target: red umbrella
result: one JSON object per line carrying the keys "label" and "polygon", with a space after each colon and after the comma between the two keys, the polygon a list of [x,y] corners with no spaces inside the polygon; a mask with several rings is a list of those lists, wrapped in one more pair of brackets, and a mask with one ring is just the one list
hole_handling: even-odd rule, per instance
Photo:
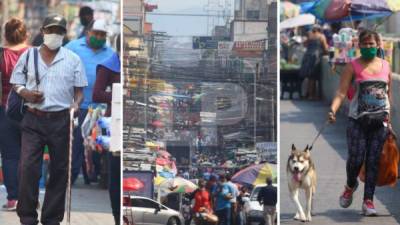
{"label": "red umbrella", "polygon": [[134,192],[139,190],[144,187],[144,186],[143,182],[138,179],[134,177],[129,177],[131,178],[123,178],[123,190],[128,192],[130,191]]}
{"label": "red umbrella", "polygon": [[164,158],[157,158],[156,160],[156,164],[162,166],[164,166],[170,163],[170,161]]}
{"label": "red umbrella", "polygon": [[152,125],[158,128],[164,127],[164,123],[158,120],[154,121],[153,120]]}

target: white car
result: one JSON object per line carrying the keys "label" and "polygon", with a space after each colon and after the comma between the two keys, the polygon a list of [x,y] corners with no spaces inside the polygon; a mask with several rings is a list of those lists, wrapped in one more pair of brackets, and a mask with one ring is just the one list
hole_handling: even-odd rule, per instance
{"label": "white car", "polygon": [[[244,201],[245,201],[244,208],[246,221],[246,225],[250,225],[254,224],[259,225],[264,224],[264,214],[263,207],[257,200],[258,195],[261,189],[262,188],[266,186],[266,184],[261,184],[263,185],[256,185],[252,192],[251,193],[249,198],[245,198]],[[276,188],[276,184],[272,184],[275,186]]]}
{"label": "white car", "polygon": [[124,195],[123,212],[124,216],[131,224],[140,225],[184,225],[184,220],[182,216],[181,216],[179,212],[169,208],[151,199],[145,197],[133,196],[129,196]]}

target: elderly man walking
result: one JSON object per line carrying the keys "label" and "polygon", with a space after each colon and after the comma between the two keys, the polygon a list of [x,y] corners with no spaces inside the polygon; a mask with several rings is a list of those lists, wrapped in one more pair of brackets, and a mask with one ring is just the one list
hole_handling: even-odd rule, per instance
{"label": "elderly man walking", "polygon": [[63,219],[65,208],[65,200],[68,175],[68,153],[70,126],[69,109],[78,110],[83,98],[83,87],[87,86],[87,81],[81,60],[75,53],[61,46],[67,30],[66,21],[61,15],[51,15],[46,18],[41,29],[45,41],[40,47],[30,49],[22,54],[12,74],[10,81],[14,86],[14,90],[25,100],[26,112],[21,123],[22,132],[20,170],[19,200],[17,207],[17,213],[22,225],[38,225],[38,215],[37,211],[39,188],[39,181],[41,174],[41,164],[44,146],[48,146],[51,163],[49,167],[49,177],[41,214],[41,224],[46,225],[59,225]]}

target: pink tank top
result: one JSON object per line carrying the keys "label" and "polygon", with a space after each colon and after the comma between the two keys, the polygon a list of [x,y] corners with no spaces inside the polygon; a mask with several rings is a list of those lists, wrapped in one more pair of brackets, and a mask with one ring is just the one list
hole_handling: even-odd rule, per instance
{"label": "pink tank top", "polygon": [[363,67],[359,62],[357,58],[351,62],[354,72],[354,81],[353,85],[349,88],[348,95],[350,102],[349,112],[349,116],[356,119],[364,115],[384,111],[388,113],[390,110],[390,104],[388,98],[388,84],[389,82],[391,69],[389,63],[385,60],[381,59],[382,67],[379,73],[371,74],[365,71]]}
{"label": "pink tank top", "polygon": [[379,73],[375,74],[370,74],[364,70],[363,66],[359,63],[358,59],[356,59],[351,61],[351,63],[353,67],[355,75],[355,81],[358,83],[368,80],[382,80],[387,82],[389,81],[390,67],[389,63],[385,60],[381,59],[382,65],[381,71]]}
{"label": "pink tank top", "polygon": [[[351,61],[351,62],[355,75],[355,83],[359,83],[366,80],[372,79],[377,80],[377,79],[382,80],[388,82],[389,78],[390,71],[390,67],[389,63],[385,60],[381,60],[382,64],[382,68],[379,74],[370,74],[365,71],[364,70],[363,66],[358,62],[358,58]],[[348,100],[352,100],[356,92],[354,85],[351,85],[347,93]]]}

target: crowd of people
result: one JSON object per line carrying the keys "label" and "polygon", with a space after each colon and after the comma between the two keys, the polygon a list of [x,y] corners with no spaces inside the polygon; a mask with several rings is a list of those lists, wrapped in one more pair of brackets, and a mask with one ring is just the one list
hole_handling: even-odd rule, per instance
{"label": "crowd of people", "polygon": [[[93,20],[93,9],[84,6],[79,13],[83,29],[79,39],[66,41],[68,30],[67,21],[63,16],[56,14],[49,15],[44,19],[40,32],[40,38],[35,38],[35,43],[30,43],[27,28],[22,19],[10,18],[4,25],[4,45],[0,49],[1,92],[2,100],[0,110],[0,144],[4,182],[7,192],[7,201],[3,206],[3,210],[17,211],[21,224],[30,225],[38,224],[39,180],[42,176],[41,185],[46,187],[40,220],[42,224],[60,224],[64,218],[66,192],[68,177],[70,126],[70,113],[72,109],[79,120],[73,132],[72,183],[75,183],[82,167],[85,183],[96,182],[101,167],[99,154],[93,153],[96,169],[94,174],[86,174],[83,141],[80,128],[89,106],[98,103],[108,104],[106,116],[110,116],[111,93],[112,83],[120,83],[119,38],[116,37],[115,50],[106,44],[108,30],[105,20]],[[109,153],[107,157],[109,164],[108,168],[110,197],[115,224],[119,224],[120,206],[120,157]],[[48,180],[42,170],[42,162],[48,162]],[[48,157],[44,158],[44,148],[48,149]]]}
{"label": "crowd of people", "polygon": [[[193,219],[196,225],[214,224],[223,225],[246,225],[245,204],[250,195],[248,186],[239,186],[231,181],[231,175],[221,174],[217,177],[212,175],[208,180],[204,179],[200,179],[198,182],[198,189],[186,195],[188,202],[184,215],[185,221],[185,225],[190,225]],[[266,179],[267,186],[262,188],[257,197],[257,201],[264,206],[264,224],[269,225],[275,224],[276,216],[277,188],[272,185],[271,177]]]}

